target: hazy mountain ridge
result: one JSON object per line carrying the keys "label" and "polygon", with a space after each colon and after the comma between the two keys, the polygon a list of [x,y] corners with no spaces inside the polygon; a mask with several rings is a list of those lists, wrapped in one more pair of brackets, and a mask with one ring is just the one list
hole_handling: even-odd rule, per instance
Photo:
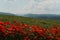
{"label": "hazy mountain ridge", "polygon": [[10,13],[0,12],[0,15],[5,15],[16,16],[21,16],[25,17],[36,18],[45,19],[49,19],[60,20],[60,15],[52,14],[26,14],[20,15],[22,14],[16,14]]}
{"label": "hazy mountain ridge", "polygon": [[49,19],[60,20],[60,15],[52,14],[27,14],[23,16],[27,17],[36,18],[45,19]]}
{"label": "hazy mountain ridge", "polygon": [[0,15],[6,15],[15,16],[15,14],[3,12],[0,12]]}

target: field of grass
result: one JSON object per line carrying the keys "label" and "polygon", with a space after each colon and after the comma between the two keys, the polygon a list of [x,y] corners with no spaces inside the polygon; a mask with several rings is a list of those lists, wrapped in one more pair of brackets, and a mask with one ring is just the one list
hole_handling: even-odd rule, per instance
{"label": "field of grass", "polygon": [[60,27],[59,29],[60,25],[60,20],[51,20],[45,19],[47,20],[42,19],[32,18],[19,16],[12,16],[4,15],[0,15],[0,40],[60,40]]}
{"label": "field of grass", "polygon": [[25,17],[19,16],[12,16],[4,15],[0,15],[0,20],[4,21],[8,21],[12,23],[13,23],[13,20],[16,20],[17,22],[26,23],[30,25],[38,25],[46,28],[47,27],[53,27],[51,26],[56,25],[60,26],[60,20],[50,20],[46,19],[48,20],[34,18]]}

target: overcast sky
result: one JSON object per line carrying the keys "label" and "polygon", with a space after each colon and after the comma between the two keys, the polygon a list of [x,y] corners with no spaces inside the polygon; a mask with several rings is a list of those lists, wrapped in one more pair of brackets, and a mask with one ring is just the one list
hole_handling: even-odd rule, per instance
{"label": "overcast sky", "polygon": [[24,14],[28,13],[39,14],[60,14],[60,0],[0,0],[0,12],[6,12],[20,14],[18,13],[22,14],[20,13]]}

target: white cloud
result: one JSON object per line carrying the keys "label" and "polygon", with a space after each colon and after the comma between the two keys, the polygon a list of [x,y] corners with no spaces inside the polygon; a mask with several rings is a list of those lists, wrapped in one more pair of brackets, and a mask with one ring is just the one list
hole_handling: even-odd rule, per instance
{"label": "white cloud", "polygon": [[[11,12],[11,13],[24,13],[25,14],[25,13],[34,13],[35,14],[37,13],[37,14],[41,14],[41,13],[55,13],[55,14],[58,13],[59,14],[60,13],[60,0],[28,0],[28,1],[26,0],[26,2],[25,2],[27,4],[23,5],[24,4],[24,2],[23,3],[22,2],[19,3],[19,1],[21,1],[21,0],[9,0],[6,2],[11,3],[6,6],[5,7],[4,9],[3,8],[0,8],[0,11]],[[8,8],[6,8],[7,6],[9,6]],[[24,0],[23,1],[24,1]],[[21,3],[22,3],[22,4]],[[23,6],[22,5],[23,5]]]}
{"label": "white cloud", "polygon": [[17,1],[15,0],[5,0],[8,1]]}
{"label": "white cloud", "polygon": [[[60,8],[59,10],[60,7],[59,2],[60,4],[60,0],[40,0],[42,1],[38,0],[30,0],[28,5],[26,5],[26,6],[17,12],[22,13],[34,13],[35,15],[35,13],[39,14],[44,13],[55,13],[59,12],[60,14]],[[58,11],[57,12],[57,10],[58,10]]]}

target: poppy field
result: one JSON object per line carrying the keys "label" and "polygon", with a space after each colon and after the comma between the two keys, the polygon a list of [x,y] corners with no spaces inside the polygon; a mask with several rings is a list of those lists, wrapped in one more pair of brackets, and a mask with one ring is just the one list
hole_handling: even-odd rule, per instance
{"label": "poppy field", "polygon": [[58,20],[59,21],[55,20],[49,20],[37,19],[25,17],[13,16],[4,16],[0,15],[0,40],[60,40],[60,21]]}

